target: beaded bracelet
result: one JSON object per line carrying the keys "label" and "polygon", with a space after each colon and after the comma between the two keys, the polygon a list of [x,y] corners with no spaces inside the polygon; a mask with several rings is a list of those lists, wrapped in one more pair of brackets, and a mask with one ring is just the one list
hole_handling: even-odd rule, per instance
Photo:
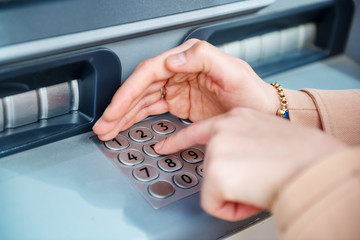
{"label": "beaded bracelet", "polygon": [[289,116],[289,112],[287,108],[287,104],[288,104],[285,96],[284,91],[282,87],[279,83],[275,82],[277,83],[272,83],[270,84],[276,88],[279,95],[280,100],[281,102],[281,106],[277,111],[276,115],[282,118],[288,118]]}

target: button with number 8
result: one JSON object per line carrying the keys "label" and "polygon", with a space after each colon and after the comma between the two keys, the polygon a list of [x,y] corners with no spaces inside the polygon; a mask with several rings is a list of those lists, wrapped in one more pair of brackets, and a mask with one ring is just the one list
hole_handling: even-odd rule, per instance
{"label": "button with number 8", "polygon": [[120,153],[118,156],[119,161],[124,164],[127,165],[131,166],[139,164],[144,161],[144,157],[142,153],[140,151],[133,149],[131,149]]}
{"label": "button with number 8", "polygon": [[178,158],[171,156],[164,158],[159,160],[158,163],[159,168],[163,170],[164,171],[169,172],[173,172],[178,170],[182,168],[182,164],[180,160]]}

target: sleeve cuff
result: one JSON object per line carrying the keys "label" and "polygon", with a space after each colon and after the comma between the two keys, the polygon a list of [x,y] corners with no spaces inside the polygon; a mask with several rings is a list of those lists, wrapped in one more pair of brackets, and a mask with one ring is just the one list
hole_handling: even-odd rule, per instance
{"label": "sleeve cuff", "polygon": [[305,92],[286,89],[286,95],[288,103],[289,117],[291,121],[303,125],[320,129],[322,129],[322,127],[318,111],[314,102],[312,98]]}

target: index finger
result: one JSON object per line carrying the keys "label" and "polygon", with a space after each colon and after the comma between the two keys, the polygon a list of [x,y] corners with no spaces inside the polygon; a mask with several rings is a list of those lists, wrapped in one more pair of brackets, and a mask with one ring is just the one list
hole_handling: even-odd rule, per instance
{"label": "index finger", "polygon": [[161,141],[155,145],[155,151],[159,153],[164,155],[174,153],[189,147],[199,144],[207,144],[210,138],[211,132],[212,127],[214,122],[220,117],[218,116],[208,119],[204,120],[193,123],[187,127]]}

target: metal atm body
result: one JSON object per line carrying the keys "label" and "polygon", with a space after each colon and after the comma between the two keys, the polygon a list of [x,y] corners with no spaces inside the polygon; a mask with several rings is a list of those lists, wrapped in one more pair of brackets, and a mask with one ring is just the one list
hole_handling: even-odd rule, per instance
{"label": "metal atm body", "polygon": [[75,1],[10,1],[0,2],[0,239],[243,239],[277,239],[276,230],[269,213],[265,211],[251,218],[238,222],[226,222],[210,216],[203,211],[199,204],[199,192],[158,209],[152,207],[90,139],[93,135],[91,127],[104,110],[116,90],[128,77],[139,62],[176,46],[190,38],[198,38],[210,42],[225,52],[246,60],[266,82],[277,81],[287,88],[295,89],[306,88],[337,89],[360,88],[360,55],[356,45],[359,40],[359,1],[343,0],[303,0],[299,1],[277,0],[158,1],[154,0],[144,2],[79,0]]}

